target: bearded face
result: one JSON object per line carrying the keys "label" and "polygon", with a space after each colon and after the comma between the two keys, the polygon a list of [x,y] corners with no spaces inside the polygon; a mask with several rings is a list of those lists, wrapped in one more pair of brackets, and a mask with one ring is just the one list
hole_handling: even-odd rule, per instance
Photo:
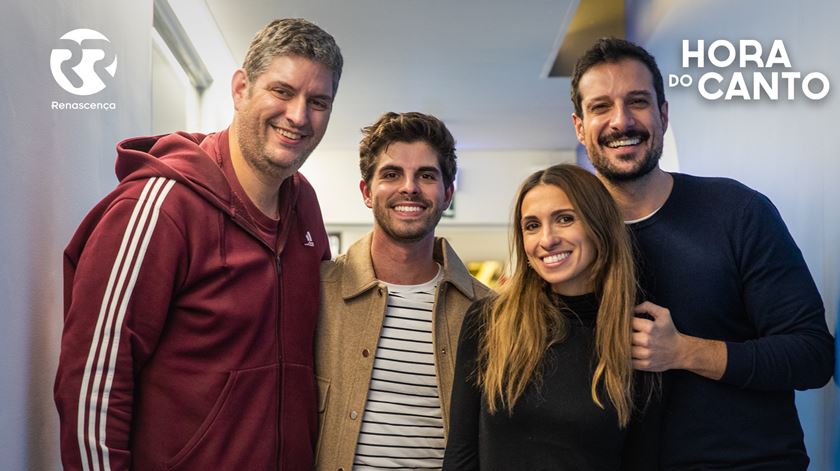
{"label": "bearded face", "polygon": [[381,231],[392,240],[399,242],[416,242],[428,237],[432,237],[443,212],[451,201],[452,187],[445,188],[437,154],[426,142],[419,141],[410,143],[396,142],[389,145],[377,158],[377,164],[369,183],[362,182],[361,187],[366,205],[373,210],[375,221],[374,231]]}
{"label": "bearded face", "polygon": [[667,103],[658,106],[651,73],[643,63],[634,59],[623,59],[617,62],[605,62],[592,67],[580,78],[579,87],[583,117],[573,116],[577,137],[584,146],[593,165],[601,176],[612,182],[623,182],[635,180],[644,176],[657,167],[662,153],[664,134],[667,124]]}

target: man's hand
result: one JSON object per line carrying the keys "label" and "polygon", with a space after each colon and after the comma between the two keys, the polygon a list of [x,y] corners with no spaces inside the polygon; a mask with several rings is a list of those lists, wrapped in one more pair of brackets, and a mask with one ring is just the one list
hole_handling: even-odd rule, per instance
{"label": "man's hand", "polygon": [[660,372],[673,369],[684,369],[714,380],[722,378],[726,365],[726,344],[720,341],[702,339],[682,334],[676,329],[668,309],[646,301],[635,307],[634,312],[638,314],[648,314],[652,320],[636,316],[632,322],[632,363],[634,368],[643,371]]}
{"label": "man's hand", "polygon": [[660,372],[672,369],[680,369],[679,360],[682,338],[673,323],[668,309],[646,301],[634,308],[635,314],[648,314],[653,320],[640,317],[635,317],[632,322],[632,356],[634,368],[644,371]]}

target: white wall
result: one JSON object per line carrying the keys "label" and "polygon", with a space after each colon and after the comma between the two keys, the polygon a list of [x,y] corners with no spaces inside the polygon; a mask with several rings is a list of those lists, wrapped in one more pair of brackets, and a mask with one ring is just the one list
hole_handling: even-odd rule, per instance
{"label": "white wall", "polygon": [[[0,402],[0,467],[6,471],[59,469],[57,419],[52,394],[62,320],[62,251],[82,217],[116,182],[113,170],[115,142],[127,136],[150,132],[150,71],[149,32],[152,20],[152,1],[112,2],[97,0],[81,2],[31,2],[2,0],[3,26],[0,31],[0,138],[3,147],[0,186],[4,194],[0,201],[0,305]],[[91,28],[108,37],[118,56],[116,79],[104,91],[89,97],[77,97],[64,91],[55,83],[50,72],[50,53],[64,33],[77,28]],[[51,100],[115,102],[118,111],[61,111],[49,109]]]}
{"label": "white wall", "polygon": [[231,96],[231,82],[234,71],[240,66],[234,59],[217,26],[204,0],[169,0],[170,5],[212,78],[212,84],[202,92],[199,101],[198,116],[190,116],[188,120],[188,130],[208,133],[226,128],[233,120],[233,104]]}
{"label": "white wall", "polygon": [[[670,104],[670,123],[679,153],[681,172],[702,175],[721,175],[735,178],[767,195],[777,206],[803,253],[825,302],[829,326],[834,331],[840,294],[840,195],[840,153],[835,145],[840,107],[840,57],[836,50],[840,34],[835,22],[840,15],[840,2],[832,0],[809,0],[793,2],[783,0],[749,1],[630,0],[626,3],[629,38],[642,44],[654,54],[664,75],[683,72],[681,40],[705,39],[707,44],[717,39],[726,39],[736,44],[739,39],[755,39],[768,46],[776,39],[783,40],[795,71],[825,73],[831,81],[832,89],[828,97],[820,101],[806,100],[800,92],[794,101],[708,101],[700,97],[695,88],[665,88]],[[798,393],[797,403],[806,433],[806,444],[812,459],[811,470],[839,469],[840,463],[832,458],[838,444],[835,405],[836,385],[831,384],[822,390]],[[725,76],[737,70],[737,66],[725,69]],[[703,71],[689,69],[696,79]]]}

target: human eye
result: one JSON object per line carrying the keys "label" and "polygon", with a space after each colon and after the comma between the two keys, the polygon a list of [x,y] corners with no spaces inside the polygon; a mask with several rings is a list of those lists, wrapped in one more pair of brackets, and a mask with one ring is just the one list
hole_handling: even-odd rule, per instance
{"label": "human eye", "polygon": [[283,100],[287,100],[291,99],[294,95],[293,91],[285,87],[276,87],[272,89],[272,93],[276,96]]}
{"label": "human eye", "polygon": [[565,226],[572,224],[575,221],[575,217],[571,214],[561,214],[556,217],[557,224],[558,223]]}
{"label": "human eye", "polygon": [[589,105],[589,111],[595,114],[599,114],[604,112],[608,110],[610,108],[609,107],[608,103],[604,102],[596,102]]}
{"label": "human eye", "polygon": [[438,180],[437,179],[437,175],[433,172],[425,172],[421,174],[421,178],[425,180],[434,181]]}
{"label": "human eye", "polygon": [[632,107],[639,108],[645,108],[649,106],[650,104],[650,99],[646,97],[635,97],[630,99],[629,103]]}
{"label": "human eye", "polygon": [[524,232],[532,232],[538,229],[539,225],[536,221],[530,220],[522,222],[522,228]]}
{"label": "human eye", "polygon": [[390,171],[386,171],[381,174],[381,178],[387,180],[391,180],[397,178],[398,175],[397,172],[388,170]]}
{"label": "human eye", "polygon": [[310,101],[312,108],[318,111],[325,111],[330,108],[330,104],[329,100],[323,99],[314,99]]}

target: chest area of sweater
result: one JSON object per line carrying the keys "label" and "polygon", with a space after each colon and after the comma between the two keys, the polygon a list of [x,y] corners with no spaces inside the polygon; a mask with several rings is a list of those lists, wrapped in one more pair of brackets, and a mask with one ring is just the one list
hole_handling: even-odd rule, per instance
{"label": "chest area of sweater", "polygon": [[700,224],[668,224],[661,222],[634,232],[639,282],[645,299],[670,309],[675,323],[681,331],[695,335],[708,335],[720,329],[721,322],[739,322],[743,319],[741,294],[742,288],[740,262],[731,242],[732,235],[713,228],[705,228]]}
{"label": "chest area of sweater", "polygon": [[599,390],[606,409],[599,408],[591,399],[591,381],[595,365],[594,354],[594,329],[573,324],[563,341],[553,344],[547,352],[542,367],[541,380],[530,384],[516,405],[512,416],[502,413],[489,416],[486,411],[482,414],[487,425],[500,428],[510,427],[528,430],[527,435],[539,435],[541,430],[553,436],[568,434],[570,441],[574,436],[591,434],[592,439],[605,431],[617,431],[617,417],[611,404],[600,388]]}

